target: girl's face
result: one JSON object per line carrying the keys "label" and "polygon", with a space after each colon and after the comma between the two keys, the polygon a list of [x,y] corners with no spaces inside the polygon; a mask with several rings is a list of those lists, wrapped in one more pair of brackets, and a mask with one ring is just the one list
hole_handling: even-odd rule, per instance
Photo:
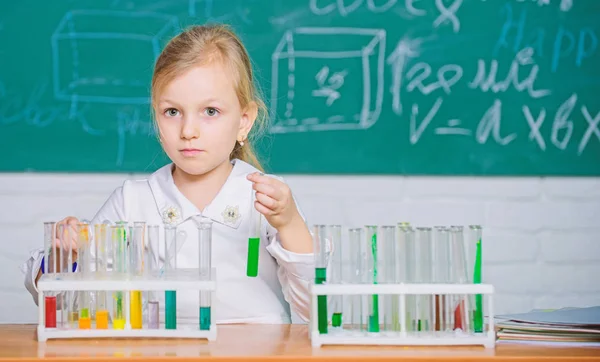
{"label": "girl's face", "polygon": [[158,97],[155,111],[163,149],[180,170],[190,175],[204,175],[228,161],[237,140],[245,140],[255,120],[257,109],[254,103],[242,110],[235,90],[231,72],[217,60],[205,65],[196,66],[167,84]]}

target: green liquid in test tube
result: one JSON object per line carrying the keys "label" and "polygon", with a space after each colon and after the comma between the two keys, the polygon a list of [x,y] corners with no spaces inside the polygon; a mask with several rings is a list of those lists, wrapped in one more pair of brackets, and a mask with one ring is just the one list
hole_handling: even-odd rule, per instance
{"label": "green liquid in test tube", "polygon": [[256,190],[252,189],[251,206],[251,213],[252,217],[250,230],[250,234],[248,240],[247,269],[247,277],[256,277],[258,274],[259,252],[260,248],[261,217],[261,215],[254,206],[255,196],[255,191]]}
{"label": "green liquid in test tube", "polygon": [[[473,284],[481,284],[482,280],[482,228],[478,225],[471,225],[469,228],[470,237],[468,238],[469,246],[466,250],[469,250],[469,256],[475,260],[470,259],[469,263],[474,265],[472,273],[473,277]],[[483,299],[481,294],[477,294],[475,297],[475,304],[473,314],[473,326],[474,332],[479,333],[483,332]],[[474,252],[470,251],[474,248]]]}
{"label": "green liquid in test tube", "polygon": [[[372,284],[378,284],[378,259],[377,226],[367,225],[366,228],[366,241],[369,247],[367,253],[367,264],[369,272],[372,273]],[[379,296],[375,294],[371,296],[370,304],[369,327],[369,332],[379,332]]]}
{"label": "green liquid in test tube", "polygon": [[[212,256],[211,252],[212,236],[212,221],[207,218],[202,218],[198,223],[199,251],[199,274],[202,281],[211,281]],[[210,330],[211,324],[211,291],[199,291],[199,303],[200,307],[199,314],[199,322],[200,330]]]}
{"label": "green liquid in test tube", "polygon": [[[325,284],[327,277],[327,238],[327,227],[324,225],[315,225],[313,238],[314,242],[315,268],[315,284]],[[328,330],[327,295],[317,295],[318,323],[318,329],[320,334],[327,334]]]}
{"label": "green liquid in test tube", "polygon": [[[329,237],[333,245],[333,249],[331,265],[332,269],[331,274],[331,282],[337,284],[342,283],[343,277],[341,235],[341,225],[329,225]],[[331,295],[332,309],[332,327],[341,327],[343,323],[343,304],[342,295]]]}
{"label": "green liquid in test tube", "polygon": [[[177,229],[175,226],[165,225],[165,253],[164,270],[166,275],[175,274],[177,267]],[[167,290],[165,293],[165,329],[176,329],[177,325],[176,298],[176,291],[172,290]]]}

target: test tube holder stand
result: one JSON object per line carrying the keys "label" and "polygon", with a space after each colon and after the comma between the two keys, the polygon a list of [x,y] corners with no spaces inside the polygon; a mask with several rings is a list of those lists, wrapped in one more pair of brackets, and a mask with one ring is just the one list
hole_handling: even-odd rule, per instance
{"label": "test tube holder stand", "polygon": [[[45,341],[49,339],[108,338],[176,338],[206,339],[210,341],[216,340],[217,334],[215,320],[212,316],[209,330],[200,330],[198,322],[194,328],[190,325],[178,325],[177,329],[167,329],[163,327],[156,329],[132,329],[128,322],[124,329],[94,329],[65,328],[57,325],[57,328],[45,328],[45,307],[44,300],[45,294],[49,292],[84,291],[96,292],[101,291],[111,292],[116,291],[152,291],[156,292],[165,291],[193,290],[210,292],[213,302],[216,289],[216,268],[212,268],[210,280],[204,280],[200,277],[198,269],[181,269],[160,275],[156,274],[135,275],[124,275],[110,272],[104,273],[91,273],[87,275],[80,273],[63,273],[43,275],[38,282],[38,306],[39,322],[37,330],[38,341]],[[129,308],[127,301],[125,308]]]}
{"label": "test tube holder stand", "polygon": [[[487,284],[310,284],[311,307],[310,311],[309,336],[313,347],[320,347],[324,345],[386,345],[409,346],[450,346],[481,345],[487,348],[494,348],[496,340],[494,322],[493,302],[494,286]],[[406,297],[412,295],[483,295],[487,305],[485,309],[488,321],[482,333],[465,333],[458,331],[436,332],[411,332],[406,330],[406,321],[407,309]],[[340,295],[344,296],[363,295],[380,295],[397,295],[399,300],[399,317],[400,331],[389,332],[382,330],[378,332],[355,331],[350,329],[333,328],[328,324],[328,333],[321,334],[318,329],[318,296]]]}

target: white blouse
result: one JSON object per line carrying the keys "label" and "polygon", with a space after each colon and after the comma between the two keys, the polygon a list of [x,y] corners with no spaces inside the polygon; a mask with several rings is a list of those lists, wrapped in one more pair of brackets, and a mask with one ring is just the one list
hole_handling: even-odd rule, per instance
{"label": "white blouse", "polygon": [[[145,221],[147,225],[161,225],[159,249],[160,259],[164,256],[164,237],[163,222],[170,222],[187,235],[177,254],[177,266],[181,268],[198,268],[198,236],[196,218],[201,217],[212,219],[212,265],[216,270],[217,289],[212,304],[212,314],[216,323],[284,323],[309,321],[309,306],[308,285],[314,277],[314,254],[297,254],[284,249],[279,241],[277,232],[262,216],[258,277],[247,277],[246,269],[248,241],[251,226],[258,214],[252,203],[252,184],[245,176],[258,170],[247,163],[237,159],[232,161],[233,169],[227,180],[213,201],[201,212],[175,186],[172,176],[172,163],[161,168],[145,180],[126,180],[122,186],[116,189],[90,223],[93,230],[93,225],[105,222],[127,221],[131,227],[135,221]],[[198,291],[177,291],[177,320],[185,323],[198,323]],[[43,256],[43,247],[31,253],[30,258],[21,266],[25,276],[25,285],[37,303],[37,290],[35,282]]]}

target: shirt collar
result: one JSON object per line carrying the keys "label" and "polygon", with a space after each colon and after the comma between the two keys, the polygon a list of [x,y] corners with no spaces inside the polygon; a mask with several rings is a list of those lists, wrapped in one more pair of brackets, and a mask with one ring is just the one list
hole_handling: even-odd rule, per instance
{"label": "shirt collar", "polygon": [[245,162],[238,159],[232,160],[233,168],[225,183],[212,202],[202,212],[180,192],[174,183],[172,175],[173,163],[165,165],[150,176],[148,181],[153,194],[158,210],[162,217],[164,223],[168,224],[177,225],[197,216],[207,217],[216,222],[232,228],[237,229],[241,223],[243,217],[250,215],[252,209],[251,200],[252,187],[250,181],[245,177],[250,173],[258,171],[257,169]]}

